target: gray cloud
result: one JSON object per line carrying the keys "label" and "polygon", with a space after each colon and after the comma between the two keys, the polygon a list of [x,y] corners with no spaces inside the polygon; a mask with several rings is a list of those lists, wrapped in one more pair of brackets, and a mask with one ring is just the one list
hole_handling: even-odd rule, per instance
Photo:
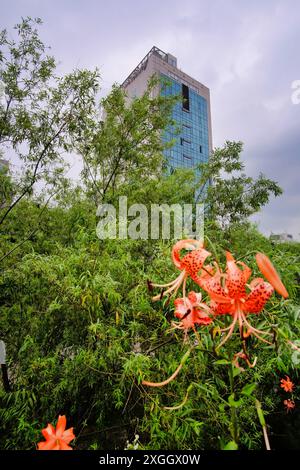
{"label": "gray cloud", "polygon": [[41,35],[45,43],[51,45],[53,54],[61,61],[60,68],[63,73],[77,67],[99,68],[103,79],[102,94],[107,93],[113,82],[121,82],[137,64],[154,44],[178,57],[179,67],[211,88],[214,145],[219,146],[227,139],[242,140],[245,144],[244,158],[247,170],[252,175],[258,175],[261,171],[278,181],[284,189],[284,195],[270,203],[255,219],[264,233],[287,231],[297,236],[300,231],[299,151],[300,147],[300,105],[293,105],[291,101],[291,82],[300,78],[299,55],[296,47],[300,42],[300,2],[296,0],[272,0],[247,2],[238,0],[185,0],[144,1],[132,0],[84,0],[43,0],[3,0],[1,7],[1,27],[11,28],[22,16],[40,16],[44,21]]}

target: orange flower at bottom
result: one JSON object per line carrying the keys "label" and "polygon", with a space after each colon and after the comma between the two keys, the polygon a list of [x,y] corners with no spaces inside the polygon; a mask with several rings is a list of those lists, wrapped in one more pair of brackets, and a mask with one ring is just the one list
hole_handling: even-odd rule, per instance
{"label": "orange flower at bottom", "polygon": [[64,414],[63,416],[59,415],[55,430],[52,425],[48,423],[48,426],[41,431],[46,441],[42,441],[38,443],[38,450],[73,450],[68,444],[76,437],[73,433],[73,427],[66,430],[66,417]]}
{"label": "orange flower at bottom", "polygon": [[286,376],[286,379],[281,379],[281,389],[282,387],[285,392],[292,392],[294,387],[294,385],[292,381],[290,380],[289,376]]}
{"label": "orange flower at bottom", "polygon": [[285,402],[283,402],[287,410],[287,412],[295,408],[295,402],[293,400],[289,399],[285,400],[283,401]]}

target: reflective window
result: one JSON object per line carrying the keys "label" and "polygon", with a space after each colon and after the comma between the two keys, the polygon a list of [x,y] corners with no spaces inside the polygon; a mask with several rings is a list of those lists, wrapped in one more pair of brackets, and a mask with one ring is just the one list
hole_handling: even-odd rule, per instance
{"label": "reflective window", "polygon": [[[177,168],[185,167],[192,168],[196,167],[199,163],[207,161],[209,156],[208,112],[206,99],[201,96],[195,91],[184,84],[185,88],[184,94],[188,89],[188,104],[189,110],[183,110],[183,103],[179,101],[173,108],[172,117],[176,124],[169,126],[162,139],[168,142],[174,138],[175,142],[172,148],[164,151],[170,167]],[[162,77],[168,84],[161,87],[161,93],[163,96],[176,95],[183,95],[183,84],[169,76],[162,75]]]}

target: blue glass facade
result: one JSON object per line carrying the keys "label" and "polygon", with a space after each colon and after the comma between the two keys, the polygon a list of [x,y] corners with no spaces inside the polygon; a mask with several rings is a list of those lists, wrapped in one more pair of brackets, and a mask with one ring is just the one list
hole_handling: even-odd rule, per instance
{"label": "blue glass facade", "polygon": [[[172,117],[176,123],[174,126],[170,126],[163,136],[163,140],[167,142],[175,138],[175,143],[173,147],[165,150],[164,153],[170,168],[195,168],[200,162],[207,162],[209,155],[209,139],[208,116],[208,108],[206,99],[198,94],[196,91],[189,87],[184,87],[188,95],[188,100],[179,100],[176,104],[173,109]],[[161,92],[161,96],[176,95],[182,96],[183,87],[182,83],[168,76],[161,74],[162,81]],[[187,105],[183,104],[187,101]]]}

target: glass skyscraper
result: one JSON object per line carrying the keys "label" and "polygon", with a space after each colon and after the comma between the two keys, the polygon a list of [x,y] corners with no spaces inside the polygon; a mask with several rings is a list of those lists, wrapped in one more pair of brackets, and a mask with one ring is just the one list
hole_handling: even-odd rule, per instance
{"label": "glass skyscraper", "polygon": [[163,136],[163,140],[168,142],[174,139],[174,145],[164,151],[170,170],[177,168],[195,168],[199,163],[207,161],[212,148],[211,118],[209,89],[199,82],[180,70],[177,66],[177,59],[172,55],[164,52],[154,46],[122,84],[130,98],[141,95],[146,89],[149,78],[155,74],[161,78],[161,85],[157,88],[156,93],[161,93],[164,97],[171,94],[182,96],[174,106],[172,115],[175,125],[170,127]]}

